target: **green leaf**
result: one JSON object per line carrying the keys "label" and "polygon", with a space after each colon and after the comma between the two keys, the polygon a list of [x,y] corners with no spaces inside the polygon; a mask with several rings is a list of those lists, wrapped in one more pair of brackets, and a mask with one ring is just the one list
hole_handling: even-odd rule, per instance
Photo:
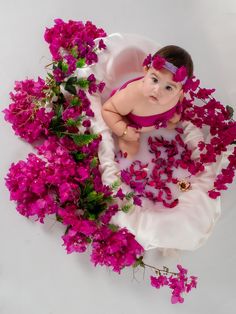
{"label": "green leaf", "polygon": [[76,95],[77,94],[75,86],[67,83],[65,85],[65,90],[74,95]]}
{"label": "green leaf", "polygon": [[75,126],[76,125],[76,121],[74,119],[70,118],[66,121],[66,124],[69,126]]}
{"label": "green leaf", "polygon": [[121,184],[120,179],[119,181],[118,179],[114,181],[111,185],[111,189],[115,191],[118,189]]}
{"label": "green leaf", "polygon": [[68,64],[64,62],[63,61],[61,66],[62,72],[66,73],[68,70]]}
{"label": "green leaf", "polygon": [[131,208],[132,208],[132,204],[128,204],[124,205],[121,209],[123,212],[128,213]]}
{"label": "green leaf", "polygon": [[165,266],[163,266],[163,271],[167,274],[169,272],[169,268]]}
{"label": "green leaf", "polygon": [[84,159],[86,156],[86,154],[76,152],[72,152],[71,154],[76,161],[80,161]]}
{"label": "green leaf", "polygon": [[64,122],[64,120],[63,122],[60,116],[54,116],[50,122],[49,129],[59,137],[63,137],[65,135],[61,132],[65,132],[65,127],[63,126]]}
{"label": "green leaf", "polygon": [[55,112],[57,116],[57,118],[61,118],[63,111],[63,105],[59,105],[55,107]]}
{"label": "green leaf", "polygon": [[108,228],[113,231],[115,232],[119,230],[119,227],[117,225],[113,224],[108,224]]}
{"label": "green leaf", "polygon": [[73,140],[78,146],[83,146],[88,144],[98,137],[98,135],[94,134],[77,134],[73,135],[70,135],[70,136]]}
{"label": "green leaf", "polygon": [[79,127],[80,126],[83,119],[83,116],[81,116],[76,119],[69,118],[66,122],[67,125],[70,126],[75,126]]}
{"label": "green leaf", "polygon": [[229,118],[232,118],[233,116],[234,110],[231,106],[227,105],[226,107],[226,111],[227,110],[229,114]]}
{"label": "green leaf", "polygon": [[90,213],[88,213],[88,218],[91,220],[96,220],[97,218],[98,217],[94,214]]}
{"label": "green leaf", "polygon": [[95,191],[93,191],[89,193],[87,197],[87,201],[90,203],[95,202],[97,204],[103,200],[104,196],[104,194],[102,193],[98,193]]}
{"label": "green leaf", "polygon": [[89,81],[85,79],[81,78],[80,77],[77,81],[77,86],[78,84],[81,88],[86,89],[89,85]]}
{"label": "green leaf", "polygon": [[87,236],[86,241],[87,243],[91,243],[92,241],[92,239],[88,237]]}
{"label": "green leaf", "polygon": [[62,138],[66,135],[60,131],[56,131],[55,129],[54,133],[58,136],[56,137]]}
{"label": "green leaf", "polygon": [[50,73],[48,72],[47,74],[50,79],[54,80],[54,76]]}
{"label": "green leaf", "polygon": [[73,106],[77,106],[81,104],[81,103],[80,99],[76,96],[72,98],[70,103],[72,107]]}
{"label": "green leaf", "polygon": [[134,192],[130,192],[126,194],[125,197],[128,201],[129,200],[133,198],[134,194]]}
{"label": "green leaf", "polygon": [[94,157],[91,162],[90,165],[91,168],[95,168],[98,164],[98,158],[96,157]]}
{"label": "green leaf", "polygon": [[95,191],[93,191],[89,193],[87,197],[87,200],[90,202],[94,201],[95,199],[96,201],[97,196],[97,192]]}
{"label": "green leaf", "polygon": [[55,68],[57,68],[58,67],[61,71],[62,69],[62,61],[60,60],[56,66],[55,64]]}
{"label": "green leaf", "polygon": [[78,60],[76,64],[76,67],[79,68],[81,68],[85,66],[86,62],[85,63],[85,58],[82,58],[78,59]]}
{"label": "green leaf", "polygon": [[50,89],[53,91],[55,95],[59,95],[60,93],[60,86],[54,86]]}
{"label": "green leaf", "polygon": [[77,127],[81,125],[82,121],[84,118],[84,116],[82,115],[78,117],[75,121],[76,121],[76,125]]}
{"label": "green leaf", "polygon": [[68,85],[72,84],[76,84],[77,82],[77,77],[70,77],[67,81],[66,83],[70,84]]}
{"label": "green leaf", "polygon": [[135,260],[137,261],[131,266],[134,268],[138,267],[139,266],[144,267],[143,258],[143,256],[141,256]]}
{"label": "green leaf", "polygon": [[65,86],[65,90],[66,90],[72,94],[75,95],[77,94],[75,85],[77,84],[77,77],[70,77],[66,82]]}
{"label": "green leaf", "polygon": [[78,58],[78,48],[79,47],[75,46],[71,49],[71,53],[74,58]]}
{"label": "green leaf", "polygon": [[86,182],[84,189],[82,192],[85,197],[88,193],[89,193],[94,190],[93,184],[90,182]]}
{"label": "green leaf", "polygon": [[65,236],[71,228],[71,226],[67,226],[66,230],[65,231]]}
{"label": "green leaf", "polygon": [[57,213],[56,215],[56,219],[57,221],[62,223],[63,221],[63,220]]}

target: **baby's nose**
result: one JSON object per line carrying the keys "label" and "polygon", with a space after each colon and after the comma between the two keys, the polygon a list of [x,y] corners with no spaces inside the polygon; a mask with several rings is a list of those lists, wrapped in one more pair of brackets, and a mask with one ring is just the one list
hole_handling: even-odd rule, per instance
{"label": "baby's nose", "polygon": [[154,88],[155,93],[157,96],[160,95],[161,92],[159,84],[158,86],[157,84]]}

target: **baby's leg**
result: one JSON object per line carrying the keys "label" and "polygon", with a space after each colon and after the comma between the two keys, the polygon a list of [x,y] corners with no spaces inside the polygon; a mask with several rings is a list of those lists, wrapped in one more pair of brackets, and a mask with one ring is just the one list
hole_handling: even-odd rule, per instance
{"label": "baby's leg", "polygon": [[126,141],[123,139],[119,137],[118,140],[118,144],[120,149],[123,153],[127,153],[127,158],[130,159],[131,159],[138,153],[140,145],[139,141]]}

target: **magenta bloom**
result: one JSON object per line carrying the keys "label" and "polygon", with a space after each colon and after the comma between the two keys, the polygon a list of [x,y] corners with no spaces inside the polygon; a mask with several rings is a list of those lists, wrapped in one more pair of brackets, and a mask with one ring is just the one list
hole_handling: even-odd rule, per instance
{"label": "magenta bloom", "polygon": [[3,110],[5,116],[5,120],[11,123],[16,135],[18,135],[26,141],[31,143],[40,138],[46,136],[49,132],[48,128],[51,120],[54,115],[54,113],[51,109],[47,110],[43,107],[38,106],[38,102],[42,101],[45,97],[45,92],[48,87],[46,85],[44,81],[39,76],[38,81],[28,80],[16,82],[14,87],[15,93],[10,93],[11,100],[13,101],[10,105],[8,109]]}
{"label": "magenta bloom", "polygon": [[152,57],[150,53],[144,60],[142,65],[145,66],[149,67],[152,61]]}
{"label": "magenta bloom", "polygon": [[151,281],[151,285],[156,288],[159,289],[161,287],[168,285],[169,282],[166,276],[162,275],[160,275],[157,277],[152,276],[150,277]]}
{"label": "magenta bloom", "polygon": [[115,215],[118,211],[118,206],[119,205],[115,204],[110,206],[109,207],[105,212],[104,214],[100,216],[100,219],[102,223],[107,225],[110,221],[113,215]]}
{"label": "magenta bloom", "polygon": [[[78,58],[82,58],[86,57],[86,63],[90,64],[96,60],[97,56],[92,50],[95,46],[94,38],[103,37],[107,36],[103,29],[97,27],[88,20],[85,24],[80,21],[75,21],[69,20],[67,23],[60,19],[54,19],[55,25],[51,28],[47,28],[44,35],[45,40],[49,43],[49,48],[54,60],[58,61],[63,58],[62,51],[70,51],[73,47],[77,46]],[[98,48],[102,49],[106,48],[103,42],[99,41]]]}
{"label": "magenta bloom", "polygon": [[138,257],[143,253],[143,249],[141,245],[135,240],[134,236],[125,229],[121,229],[115,232],[111,230],[105,226],[103,226],[97,232],[94,237],[92,245],[92,249],[91,260],[96,266],[98,264],[107,266],[112,267],[113,271],[120,273],[120,272],[124,267],[133,265]]}
{"label": "magenta bloom", "polygon": [[165,62],[165,59],[157,55],[157,56],[154,57],[152,62],[152,66],[157,70],[158,70],[162,69],[165,64],[166,60]]}
{"label": "magenta bloom", "polygon": [[69,229],[69,230],[62,238],[64,242],[63,246],[66,246],[67,253],[69,254],[73,252],[82,252],[86,251],[87,248],[90,243],[91,242],[90,237],[92,237],[97,228],[95,222],[87,220],[77,220],[77,221],[73,227]]}
{"label": "magenta bloom", "polygon": [[78,167],[77,172],[81,181],[82,182],[88,178],[89,178],[90,173],[89,172],[88,168],[86,167],[80,167],[82,166]]}
{"label": "magenta bloom", "polygon": [[200,81],[199,79],[195,80],[193,79],[196,77],[191,77],[193,78],[188,78],[183,87],[184,92],[187,92],[191,90],[194,91],[199,87]]}
{"label": "magenta bloom", "polygon": [[208,193],[209,197],[215,199],[219,196],[220,196],[220,192],[218,192],[214,190],[212,190],[208,191]]}
{"label": "magenta bloom", "polygon": [[122,201],[124,199],[125,195],[122,190],[121,187],[117,192],[115,196],[121,199]]}
{"label": "magenta bloom", "polygon": [[48,215],[56,213],[58,206],[54,198],[54,194],[47,188],[47,182],[45,179],[45,171],[46,163],[35,155],[33,154],[29,154],[27,162],[21,161],[16,164],[12,164],[12,165],[6,178],[6,185],[10,192],[10,199],[17,202],[17,209],[19,213],[27,217],[33,216],[37,216],[41,223],[43,222],[46,215]]}
{"label": "magenta bloom", "polygon": [[176,72],[173,76],[173,80],[177,82],[182,82],[187,76],[187,71],[185,67],[183,66],[181,66]]}
{"label": "magenta bloom", "polygon": [[101,49],[101,50],[106,48],[106,46],[103,40],[101,40],[103,39],[99,40],[99,49]]}
{"label": "magenta bloom", "polygon": [[192,288],[196,288],[197,286],[197,277],[193,276],[187,277],[187,275],[188,271],[180,265],[177,265],[178,271],[177,276],[171,275],[168,278],[167,275],[161,275],[161,274],[156,277],[152,276],[150,277],[151,281],[151,285],[156,288],[159,289],[160,287],[167,286],[172,290],[171,303],[174,304],[178,303],[182,303],[184,302],[183,293],[188,293],[190,292]]}

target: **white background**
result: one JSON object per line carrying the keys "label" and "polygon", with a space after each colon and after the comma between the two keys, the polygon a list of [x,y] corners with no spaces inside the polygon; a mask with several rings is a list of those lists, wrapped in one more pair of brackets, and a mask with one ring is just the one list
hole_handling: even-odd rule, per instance
{"label": "white background", "polygon": [[[235,182],[222,196],[222,214],[211,237],[204,246],[196,251],[182,254],[181,260],[174,258],[163,258],[155,252],[149,252],[149,259],[158,266],[166,265],[173,266],[180,262],[189,269],[191,273],[199,276],[199,287],[186,296],[184,305],[170,305],[169,290],[158,291],[150,286],[148,273],[143,275],[142,271],[135,275],[137,280],[133,280],[132,269],[124,270],[120,276],[102,267],[95,268],[90,264],[88,253],[67,255],[62,245],[63,227],[50,220],[44,225],[27,220],[15,211],[15,204],[9,201],[9,194],[4,185],[4,178],[11,163],[24,159],[32,149],[14,135],[10,125],[5,122],[1,113],[1,199],[0,238],[0,314],[69,314],[80,313],[87,314],[172,313],[230,314],[235,312],[236,249],[235,244],[236,208]],[[1,41],[0,60],[0,79],[1,111],[9,105],[9,92],[13,89],[14,81],[29,78],[37,79],[38,75],[45,77],[44,66],[50,62],[48,47],[43,38],[45,27],[52,27],[54,18],[78,20],[90,20],[98,26],[104,28],[108,34],[115,32],[136,33],[152,39],[164,45],[176,44],[185,48],[191,53],[195,66],[195,74],[202,80],[202,86],[213,87],[217,89],[216,95],[219,100],[234,107],[236,102],[236,61],[236,0],[175,0],[148,0],[144,1],[132,0],[107,1],[103,0],[94,1],[68,0],[40,0],[6,1],[0,0],[0,37]]]}

